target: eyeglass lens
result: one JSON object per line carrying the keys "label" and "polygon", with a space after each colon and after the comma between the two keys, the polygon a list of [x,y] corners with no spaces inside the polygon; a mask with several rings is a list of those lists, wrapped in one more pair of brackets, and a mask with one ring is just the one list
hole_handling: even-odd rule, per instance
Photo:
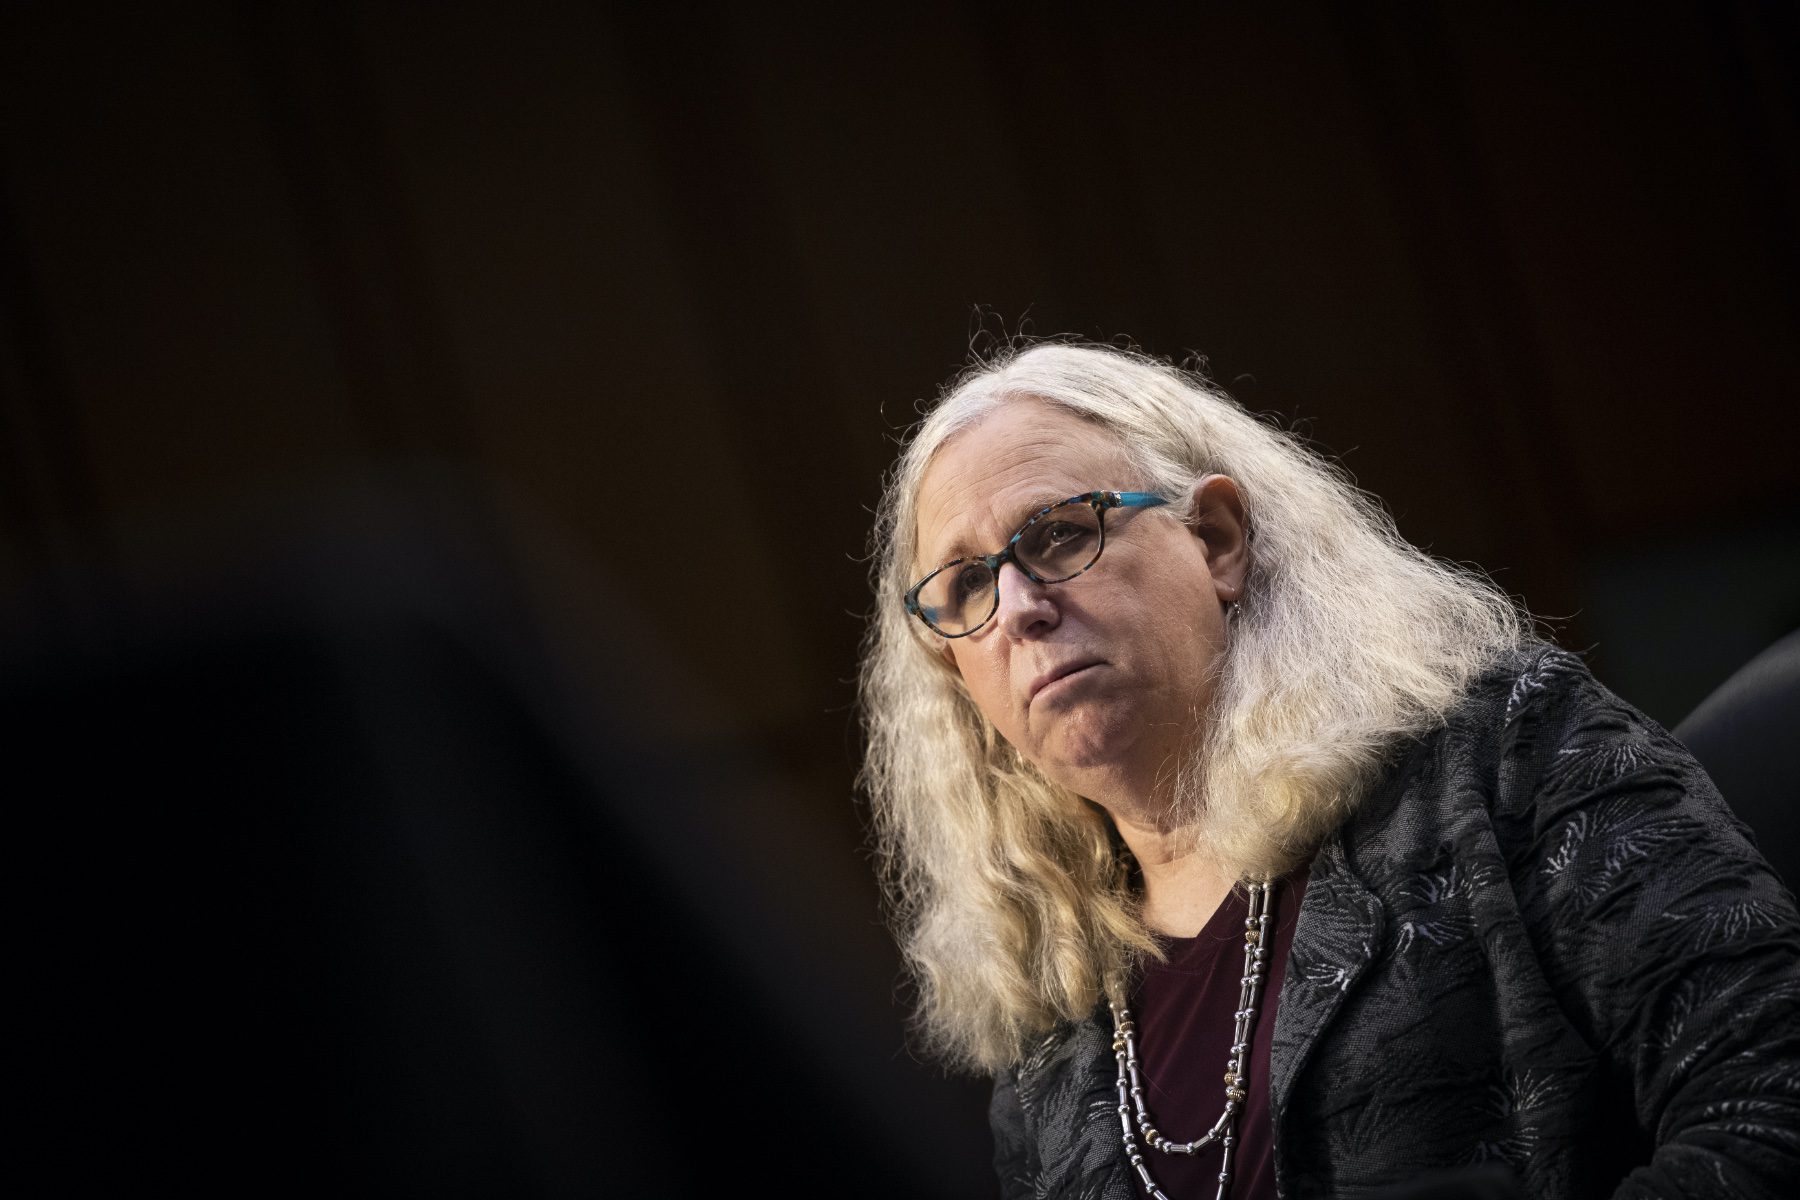
{"label": "eyeglass lens", "polygon": [[[1060,583],[1082,573],[1098,558],[1103,542],[1101,516],[1090,503],[1081,502],[1062,505],[1038,516],[1023,529],[1014,546],[1014,558],[1021,568],[1042,583]],[[941,633],[952,636],[969,631],[986,621],[998,605],[998,584],[995,572],[983,560],[971,559],[948,566],[931,576],[920,588],[916,599],[926,620]]]}

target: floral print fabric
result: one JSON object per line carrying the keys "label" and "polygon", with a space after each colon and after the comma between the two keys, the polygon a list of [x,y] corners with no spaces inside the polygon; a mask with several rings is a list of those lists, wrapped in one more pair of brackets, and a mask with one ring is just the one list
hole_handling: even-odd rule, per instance
{"label": "floral print fabric", "polygon": [[[1800,926],[1788,893],[1684,747],[1599,684],[1572,654],[1540,646],[1486,677],[1439,731],[1399,753],[1395,769],[1316,855],[1280,996],[1270,1070],[1278,1184],[1284,1197],[1359,1197],[1479,1164],[1505,1164],[1527,1197],[1782,1197],[1800,1194]],[[1108,1022],[1103,1009],[1091,1019],[1058,1027],[996,1083],[991,1112],[1002,1195],[1130,1200],[1134,1193],[1120,1143]]]}

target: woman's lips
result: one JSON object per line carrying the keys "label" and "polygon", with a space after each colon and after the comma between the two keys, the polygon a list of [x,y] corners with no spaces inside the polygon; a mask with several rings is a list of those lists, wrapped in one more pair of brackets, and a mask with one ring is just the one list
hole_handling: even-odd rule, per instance
{"label": "woman's lips", "polygon": [[1081,659],[1058,665],[1039,674],[1031,683],[1028,696],[1028,704],[1032,703],[1041,695],[1057,687],[1067,680],[1100,664],[1101,660]]}

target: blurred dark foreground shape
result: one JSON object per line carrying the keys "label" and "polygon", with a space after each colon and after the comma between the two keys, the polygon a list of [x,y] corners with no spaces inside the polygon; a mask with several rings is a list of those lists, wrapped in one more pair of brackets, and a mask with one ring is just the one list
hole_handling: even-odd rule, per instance
{"label": "blurred dark foreground shape", "polygon": [[1800,735],[1800,630],[1787,634],[1738,670],[1694,709],[1673,731],[1702,763],[1735,813],[1752,828],[1760,850],[1791,890],[1800,885],[1800,757],[1794,744]]}
{"label": "blurred dark foreground shape", "polygon": [[[0,707],[9,736],[9,795],[27,820],[13,847],[22,928],[27,1169],[61,1193],[85,1185],[179,1184],[185,1194],[339,1191],[429,1195],[649,1196],[718,1194],[760,1184],[780,1195],[920,1196],[957,1192],[935,1105],[906,1094],[919,1071],[899,1053],[898,1024],[880,1017],[892,964],[874,993],[875,1018],[842,998],[869,985],[847,967],[857,948],[818,945],[769,899],[768,871],[802,872],[746,837],[770,785],[752,753],[686,736],[654,657],[628,661],[643,632],[618,608],[604,614],[618,634],[604,680],[584,691],[546,645],[497,542],[391,504],[359,505],[207,578],[147,588],[99,576],[80,582],[92,604],[79,619],[18,617],[0,647]],[[848,918],[878,939],[872,908]]]}

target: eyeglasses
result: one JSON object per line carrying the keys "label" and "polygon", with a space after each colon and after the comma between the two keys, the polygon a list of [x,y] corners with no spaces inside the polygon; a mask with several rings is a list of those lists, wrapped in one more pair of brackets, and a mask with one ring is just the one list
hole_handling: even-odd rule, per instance
{"label": "eyeglasses", "polygon": [[997,611],[999,600],[999,570],[1009,561],[1031,580],[1042,585],[1065,582],[1087,571],[1098,561],[1105,544],[1105,512],[1117,508],[1143,508],[1166,504],[1165,498],[1146,492],[1092,491],[1049,505],[1028,518],[1002,550],[992,555],[961,558],[940,566],[905,592],[905,608],[943,638],[968,637],[982,627]]}

